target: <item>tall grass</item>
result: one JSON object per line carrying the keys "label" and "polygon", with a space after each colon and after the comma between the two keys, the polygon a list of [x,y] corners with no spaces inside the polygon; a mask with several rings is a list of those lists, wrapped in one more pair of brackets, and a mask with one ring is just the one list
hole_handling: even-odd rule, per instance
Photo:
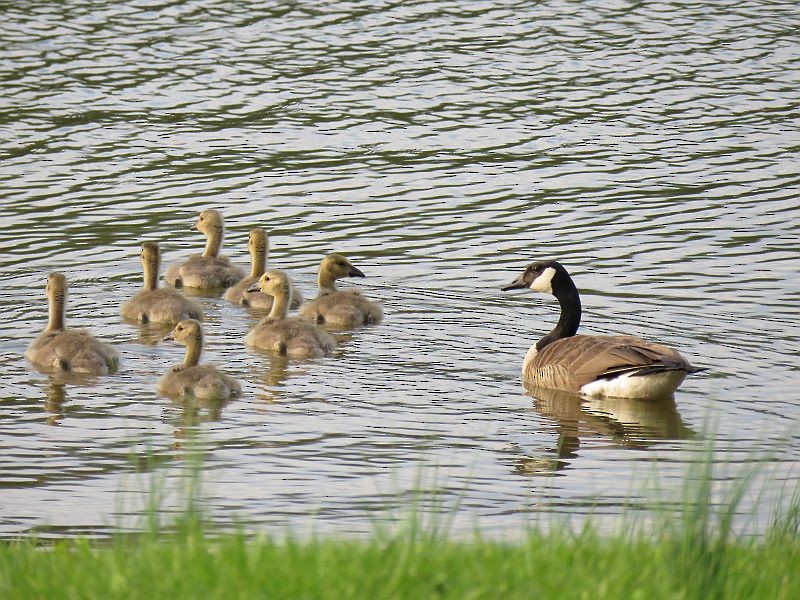
{"label": "tall grass", "polygon": [[153,517],[141,536],[117,536],[110,544],[82,540],[56,543],[45,548],[31,540],[0,544],[0,598],[311,598],[594,598],[691,599],[723,598],[796,599],[800,594],[800,490],[793,490],[788,507],[775,516],[765,533],[745,537],[735,535],[733,525],[743,497],[751,487],[756,466],[738,477],[722,502],[714,501],[715,463],[710,452],[689,474],[678,518],[671,512],[646,529],[624,521],[616,533],[602,536],[591,522],[576,532],[567,527],[527,530],[517,542],[490,541],[477,536],[469,542],[455,542],[449,534],[449,521],[425,522],[423,512],[411,512],[405,525],[393,531],[377,528],[373,536],[364,540],[317,538],[310,539],[251,537],[242,532],[218,534],[203,521],[199,500],[199,478],[187,483],[187,511],[180,521],[166,526]]}

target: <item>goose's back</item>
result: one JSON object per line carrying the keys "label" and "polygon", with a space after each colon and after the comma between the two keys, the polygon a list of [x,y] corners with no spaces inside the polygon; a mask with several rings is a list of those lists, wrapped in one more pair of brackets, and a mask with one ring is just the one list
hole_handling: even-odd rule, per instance
{"label": "goose's back", "polygon": [[625,374],[641,376],[669,371],[683,371],[690,372],[695,370],[686,359],[675,350],[663,345],[632,336],[600,336],[576,335],[550,343],[538,352],[530,351],[523,365],[523,375],[525,379],[545,387],[579,393],[584,386],[598,379],[606,379]]}

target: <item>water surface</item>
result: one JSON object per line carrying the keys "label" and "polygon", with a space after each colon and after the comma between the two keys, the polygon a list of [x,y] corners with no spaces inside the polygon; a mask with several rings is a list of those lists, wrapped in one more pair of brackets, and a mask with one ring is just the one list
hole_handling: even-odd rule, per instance
{"label": "water surface", "polygon": [[[241,519],[257,529],[363,534],[403,513],[418,492],[436,492],[444,507],[455,507],[454,530],[513,538],[527,522],[542,522],[556,513],[615,517],[627,503],[641,508],[678,495],[691,465],[712,440],[718,464],[718,501],[741,469],[758,471],[755,491],[742,508],[744,523],[765,524],[777,499],[797,485],[798,419],[800,152],[800,16],[792,2],[613,2],[229,2],[180,0],[170,3],[8,2],[0,28],[0,277],[0,373],[0,536],[106,534],[119,524],[132,526],[153,485],[177,490],[195,437],[206,452],[203,473],[209,514],[221,525]],[[159,240],[167,263],[178,262],[203,246],[191,223],[203,208],[222,209],[228,226],[224,251],[245,267],[247,230],[258,225],[271,232],[271,264],[289,270],[307,297],[313,296],[316,266],[327,252],[344,252],[368,277],[354,282],[385,307],[385,323],[339,335],[341,350],[332,358],[291,363],[246,349],[242,338],[257,317],[214,296],[200,298],[208,316],[206,358],[241,380],[245,395],[224,407],[190,407],[155,393],[155,378],[183,355],[179,346],[156,342],[164,331],[129,325],[118,318],[119,305],[140,287],[139,243]],[[688,379],[672,403],[594,402],[526,395],[519,372],[524,352],[558,320],[555,301],[526,292],[499,292],[530,260],[553,257],[568,265],[582,293],[584,333],[631,333],[674,346],[709,373]],[[114,377],[67,379],[36,372],[21,355],[46,322],[44,283],[54,269],[70,281],[68,320],[113,343],[122,353],[122,369]],[[165,514],[180,504],[172,496],[163,503]],[[650,480],[668,491],[652,494]]]}

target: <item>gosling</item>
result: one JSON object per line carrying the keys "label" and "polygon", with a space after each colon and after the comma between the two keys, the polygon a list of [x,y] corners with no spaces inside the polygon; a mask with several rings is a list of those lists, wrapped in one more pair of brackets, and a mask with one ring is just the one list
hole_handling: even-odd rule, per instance
{"label": "gosling", "polygon": [[190,287],[204,290],[230,287],[242,279],[245,274],[240,268],[231,264],[228,258],[219,254],[224,235],[224,222],[221,213],[215,210],[204,210],[200,214],[196,223],[196,229],[206,235],[207,239],[203,255],[193,255],[184,263],[180,265],[171,265],[167,270],[165,277],[167,283],[176,287]]}
{"label": "gosling", "polygon": [[49,319],[47,327],[30,345],[25,354],[26,358],[36,365],[61,371],[98,375],[108,374],[118,370],[119,353],[109,344],[99,341],[87,331],[76,329],[67,329],[65,325],[65,311],[67,296],[67,280],[61,273],[53,273],[49,275],[46,291],[49,303]]}
{"label": "gosling", "polygon": [[158,279],[160,263],[160,252],[158,244],[154,242],[143,242],[140,256],[144,275],[144,287],[135,296],[121,305],[121,316],[143,323],[165,323],[172,324],[187,319],[203,320],[203,309],[195,302],[187,298],[173,288],[158,288]]}
{"label": "gosling", "polygon": [[203,342],[203,334],[201,325],[197,320],[188,319],[180,321],[173,330],[164,340],[176,341],[186,346],[186,352],[183,363],[171,367],[159,380],[157,384],[158,390],[167,395],[194,398],[202,400],[228,400],[239,396],[241,392],[240,384],[233,378],[218,371],[216,367],[208,364],[199,365]]}
{"label": "gosling", "polygon": [[307,319],[300,317],[286,318],[291,299],[292,289],[287,275],[281,271],[268,270],[259,278],[258,282],[250,288],[250,292],[261,291],[273,297],[273,303],[270,314],[253,327],[244,340],[248,345],[296,358],[309,358],[329,356],[337,346],[332,336]]}
{"label": "gosling", "polygon": [[380,323],[383,317],[383,311],[380,305],[368,300],[359,289],[336,290],[335,280],[345,277],[366,277],[361,271],[352,265],[346,257],[338,254],[331,254],[323,259],[320,265],[318,277],[319,294],[317,298],[306,303],[299,310],[300,314],[309,318],[318,324],[324,324],[342,328],[347,328]]}
{"label": "gosling", "polygon": [[[254,285],[265,271],[269,247],[267,234],[263,229],[255,228],[250,231],[248,242],[248,249],[251,256],[251,270],[249,275],[233,286],[227,289],[223,297],[233,303],[238,305],[255,308],[270,310],[273,304],[273,297],[260,291],[248,292],[248,289]],[[296,309],[302,304],[304,299],[301,292],[290,282],[292,289],[292,299],[290,308]]]}

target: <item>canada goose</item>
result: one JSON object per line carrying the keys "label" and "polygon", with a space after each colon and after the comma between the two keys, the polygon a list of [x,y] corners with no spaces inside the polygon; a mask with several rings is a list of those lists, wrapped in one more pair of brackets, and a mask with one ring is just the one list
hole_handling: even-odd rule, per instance
{"label": "canada goose", "polygon": [[694,367],[676,351],[660,344],[649,342],[633,336],[604,336],[576,335],[581,317],[581,305],[578,292],[566,269],[555,260],[531,263],[525,272],[508,285],[501,288],[503,291],[527,287],[534,291],[553,294],[561,305],[561,316],[555,328],[530,348],[524,360],[522,370],[523,377],[529,385],[580,393],[593,397],[652,398],[670,397],[687,375],[704,369]]}
{"label": "canada goose", "polygon": [[203,334],[201,325],[197,320],[188,319],[180,321],[173,330],[164,340],[171,340],[176,341],[186,346],[186,353],[182,364],[171,367],[159,380],[157,384],[159,391],[168,395],[179,396],[187,396],[207,400],[225,400],[239,396],[241,392],[240,384],[233,378],[218,371],[216,367],[208,364],[200,366],[199,361],[202,350],[203,340]]}
{"label": "canada goose", "polygon": [[32,363],[60,371],[93,374],[107,374],[116,370],[119,358],[118,352],[109,344],[99,341],[87,331],[76,329],[67,329],[65,325],[65,311],[67,295],[67,280],[61,273],[50,273],[46,287],[46,292],[49,302],[49,320],[46,329],[30,344],[25,355]]}
{"label": "canada goose", "polygon": [[250,289],[251,292],[259,290],[272,296],[274,300],[270,314],[254,326],[244,339],[248,345],[294,357],[314,357],[329,356],[336,347],[336,343],[332,336],[307,319],[300,317],[286,318],[291,298],[291,286],[287,275],[281,271],[267,270]]}
{"label": "canada goose", "polygon": [[[265,231],[259,228],[255,228],[250,231],[248,242],[248,247],[251,257],[251,270],[249,275],[233,286],[227,289],[223,297],[236,304],[256,308],[271,309],[273,302],[273,297],[260,291],[248,292],[249,288],[255,284],[266,269],[266,261],[269,249],[268,237]],[[300,291],[292,283],[292,300],[290,308],[296,308],[302,304],[303,297]]]}
{"label": "canada goose", "polygon": [[176,323],[182,320],[189,319],[201,320],[203,316],[202,308],[195,302],[187,298],[173,288],[158,288],[158,281],[160,262],[160,252],[158,244],[154,242],[143,242],[140,256],[144,275],[144,287],[132,298],[121,305],[121,316],[144,323]]}
{"label": "canada goose", "polygon": [[187,261],[180,265],[172,265],[166,270],[165,281],[175,287],[190,287],[202,289],[229,288],[244,277],[244,272],[238,267],[231,264],[228,258],[219,254],[224,234],[224,222],[221,213],[215,210],[204,210],[200,214],[196,223],[196,229],[206,235],[207,239],[203,255],[191,255]]}
{"label": "canada goose", "polygon": [[366,277],[363,273],[358,269],[344,256],[337,254],[331,254],[321,261],[318,277],[319,294],[317,298],[306,302],[299,310],[301,315],[309,317],[317,323],[339,327],[350,328],[362,325],[377,324],[382,320],[383,314],[381,306],[369,300],[358,289],[336,290],[335,285],[336,279],[347,277]]}

